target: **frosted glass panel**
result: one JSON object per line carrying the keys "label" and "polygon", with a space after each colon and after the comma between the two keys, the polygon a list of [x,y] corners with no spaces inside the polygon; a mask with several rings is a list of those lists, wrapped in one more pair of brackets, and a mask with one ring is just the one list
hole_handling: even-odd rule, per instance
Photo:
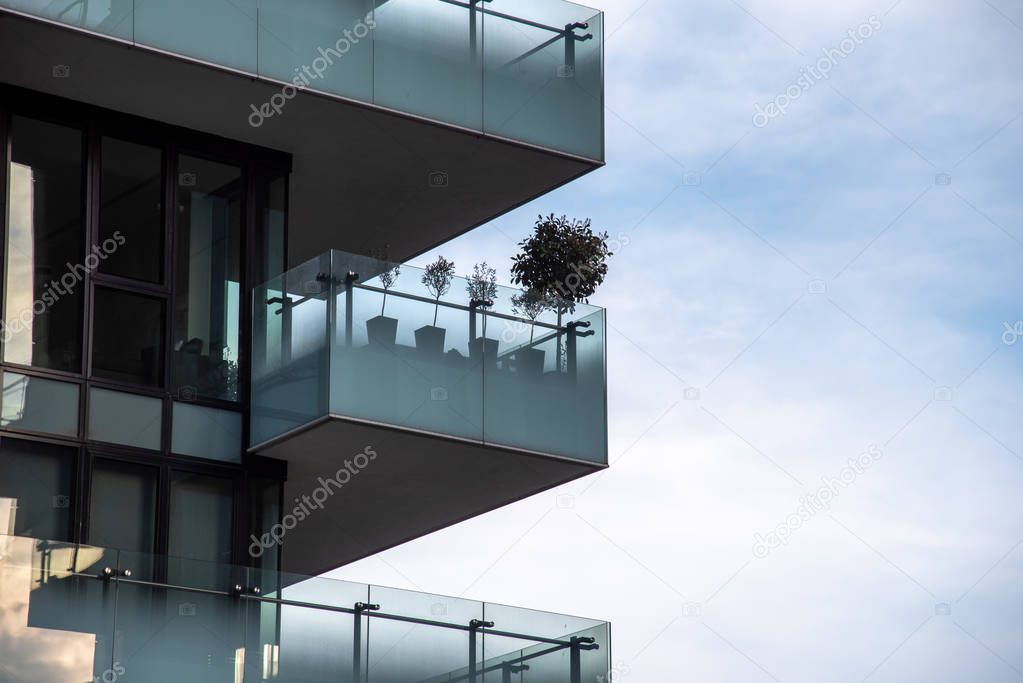
{"label": "frosted glass panel", "polygon": [[483,126],[481,101],[483,85],[482,55],[484,14],[474,2],[471,7],[441,2],[424,2],[420,0],[378,0],[376,12],[374,82],[376,104],[382,105],[479,130]]}
{"label": "frosted glass panel", "polygon": [[132,0],[109,0],[105,2],[86,2],[82,0],[4,0],[0,5],[65,24],[125,40],[132,40]]}
{"label": "frosted glass panel", "polygon": [[256,41],[257,35],[257,2],[253,0],[134,0],[134,38],[137,43],[212,63],[254,73],[257,67]]}
{"label": "frosted glass panel", "polygon": [[172,451],[179,454],[231,462],[241,462],[241,444],[242,418],[241,413],[187,403],[175,402],[173,406],[172,439]]}
{"label": "frosted glass panel", "polygon": [[78,435],[79,409],[79,385],[9,372],[4,372],[3,377],[2,412],[0,416],[0,426],[73,437]]}
{"label": "frosted glass panel", "polygon": [[160,450],[160,443],[162,420],[162,401],[157,398],[97,388],[92,388],[90,392],[88,431],[88,438],[92,440],[103,441],[156,450]]}
{"label": "frosted glass panel", "polygon": [[306,0],[302,2],[291,0],[260,0],[259,64],[261,75],[305,87],[371,102],[373,95],[373,77],[372,0]]}

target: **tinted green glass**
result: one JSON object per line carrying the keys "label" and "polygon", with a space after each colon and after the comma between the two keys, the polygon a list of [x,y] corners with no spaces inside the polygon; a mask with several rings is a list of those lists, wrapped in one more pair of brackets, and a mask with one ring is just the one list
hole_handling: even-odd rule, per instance
{"label": "tinted green glass", "polygon": [[376,0],[374,39],[374,103],[478,130],[482,129],[483,53],[485,16],[476,3],[459,4],[413,0]]}
{"label": "tinted green glass", "polygon": [[[423,283],[423,270],[404,265],[392,276],[394,264],[334,251],[286,274],[254,292],[254,336],[268,338],[254,359],[252,443],[257,444],[330,414],[499,445],[606,463],[605,358],[604,311],[583,303],[561,313],[548,309],[529,319],[514,304],[519,291],[499,286],[490,307],[471,307],[465,278],[453,277],[438,296]],[[285,308],[278,301],[286,288],[290,302]],[[358,273],[358,280],[349,281],[348,273]]]}
{"label": "tinted green glass", "polygon": [[177,0],[170,2],[159,0],[134,0],[134,39],[137,43],[184,56],[252,73],[257,70],[257,0]]}

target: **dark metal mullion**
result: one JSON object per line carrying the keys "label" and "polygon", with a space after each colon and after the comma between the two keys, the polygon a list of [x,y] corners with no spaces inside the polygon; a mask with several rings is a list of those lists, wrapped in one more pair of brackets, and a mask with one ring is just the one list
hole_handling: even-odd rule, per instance
{"label": "dark metal mullion", "polygon": [[[176,307],[176,277],[178,205],[177,179],[178,167],[178,149],[176,144],[172,142],[164,147],[164,283],[169,293],[165,310],[165,320],[164,341],[165,345],[164,362],[164,380],[163,385],[166,389],[169,403],[178,393],[177,378],[174,374],[174,327]],[[172,424],[168,420],[165,424],[165,429],[169,432]]]}
{"label": "dark metal mullion", "polygon": [[165,582],[168,576],[167,557],[169,553],[170,492],[170,485],[171,469],[170,464],[164,461],[159,466],[158,484],[157,488],[156,515],[154,534],[154,552],[156,556],[154,564],[154,578],[159,582]]}
{"label": "dark metal mullion", "polygon": [[[0,246],[0,321],[6,321],[5,315],[6,293],[6,275],[7,229],[8,199],[7,174],[11,158],[11,142],[9,134],[11,127],[9,110],[2,104],[0,104],[0,238],[2,242]],[[0,358],[2,358],[2,348],[0,348]]]}

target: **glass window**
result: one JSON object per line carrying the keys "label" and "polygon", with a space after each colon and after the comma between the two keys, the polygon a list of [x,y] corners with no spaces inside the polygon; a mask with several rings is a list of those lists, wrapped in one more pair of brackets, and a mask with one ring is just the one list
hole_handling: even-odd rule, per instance
{"label": "glass window", "polygon": [[3,358],[9,362],[74,372],[81,372],[81,345],[83,280],[88,269],[97,267],[99,259],[95,254],[83,260],[83,183],[82,132],[71,128],[14,116],[11,125],[11,160],[8,177],[8,204],[5,267],[6,281]]}
{"label": "glass window", "polygon": [[79,409],[79,385],[9,372],[3,372],[2,405],[0,409],[0,426],[74,437],[78,435]]}
{"label": "glass window", "polygon": [[65,541],[69,540],[72,484],[76,449],[48,444],[0,437],[0,534],[29,536],[34,538]]}
{"label": "glass window", "polygon": [[106,137],[102,138],[98,251],[102,259],[99,268],[100,272],[155,283],[162,282],[164,248],[162,165],[162,151],[157,148]]}
{"label": "glass window", "polygon": [[174,453],[237,463],[241,462],[242,428],[242,413],[181,402],[175,402],[173,406],[172,425],[172,444],[171,449]]}
{"label": "glass window", "polygon": [[88,439],[122,444],[159,451],[161,443],[162,410],[163,402],[158,398],[114,391],[93,387],[89,393]]}
{"label": "glass window", "polygon": [[184,472],[176,471],[171,474],[170,491],[170,513],[168,578],[172,583],[188,581],[190,585],[207,585],[203,578],[211,579],[219,574],[223,568],[216,566],[229,563],[231,559],[231,545],[233,494],[233,480]]}
{"label": "glass window", "polygon": [[240,290],[242,170],[233,166],[183,155],[179,158],[176,273],[174,309],[174,371],[176,386],[199,396],[232,400],[238,400],[238,361],[241,294]]}
{"label": "glass window", "polygon": [[287,176],[280,176],[265,184],[261,219],[257,228],[259,230],[257,264],[254,284],[261,284],[284,273],[285,245],[286,198]]}
{"label": "glass window", "polygon": [[117,461],[95,458],[93,466],[90,497],[89,540],[91,545],[125,551],[122,566],[133,570],[137,578],[152,578],[158,483],[158,468]]}
{"label": "glass window", "polygon": [[92,364],[92,376],[97,377],[152,386],[162,386],[164,330],[164,303],[162,299],[107,287],[95,286]]}

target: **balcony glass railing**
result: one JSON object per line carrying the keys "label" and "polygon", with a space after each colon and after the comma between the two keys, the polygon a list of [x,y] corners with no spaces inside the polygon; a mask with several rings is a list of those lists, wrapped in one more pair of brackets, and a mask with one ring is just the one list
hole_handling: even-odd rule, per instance
{"label": "balcony glass railing", "polygon": [[[285,84],[373,104],[500,137],[525,142],[595,160],[603,160],[603,33],[601,12],[561,0],[213,0],[109,0],[97,3],[80,0],[0,0],[0,7]],[[288,88],[280,99],[295,94]]]}
{"label": "balcony glass railing", "polygon": [[609,659],[609,626],[606,622],[316,577],[281,574],[270,571],[0,535],[0,679],[73,683],[96,680],[123,683],[252,683],[268,681],[283,683],[440,683],[597,683],[607,675]]}
{"label": "balcony glass railing", "polygon": [[605,318],[603,309],[579,303],[572,312],[547,310],[530,320],[514,306],[518,290],[500,286],[489,307],[471,303],[464,278],[456,278],[438,299],[422,283],[423,270],[404,265],[389,288],[383,285],[394,264],[335,251],[309,261],[254,290],[251,443],[257,445],[330,415],[484,443],[606,464]]}

